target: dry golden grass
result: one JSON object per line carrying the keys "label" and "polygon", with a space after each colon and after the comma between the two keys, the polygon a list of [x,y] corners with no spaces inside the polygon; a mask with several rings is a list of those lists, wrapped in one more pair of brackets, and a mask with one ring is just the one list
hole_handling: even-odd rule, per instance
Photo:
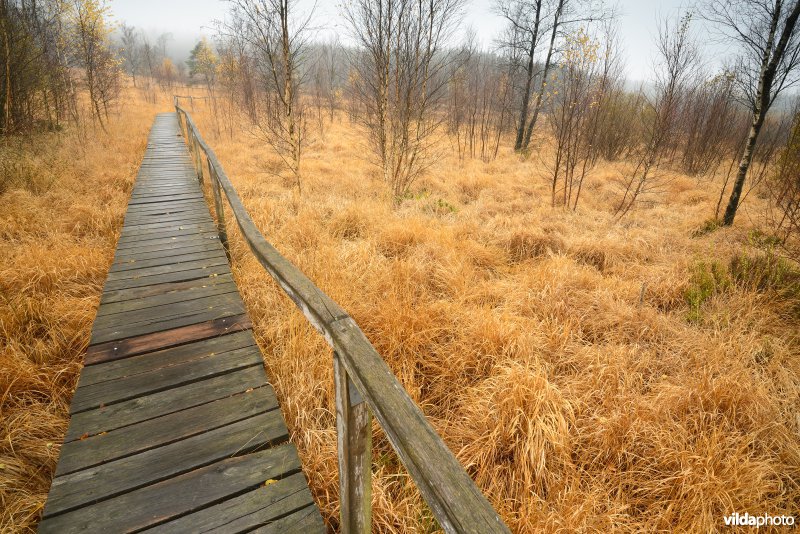
{"label": "dry golden grass", "polygon": [[113,254],[135,174],[146,145],[146,135],[156,108],[135,101],[128,94],[123,115],[112,119],[107,136],[99,132],[68,131],[60,135],[44,134],[0,144],[0,170],[10,187],[0,198],[0,389],[0,532],[33,532],[45,501],[68,422],[68,408],[81,366],[102,288]]}
{"label": "dry golden grass", "polygon": [[[276,166],[265,144],[243,134],[214,136],[209,118],[199,107],[195,115],[263,234],[353,316],[513,531],[722,531],[722,517],[732,512],[797,514],[800,503],[800,353],[796,303],[791,293],[748,286],[727,270],[732,257],[759,254],[750,244],[752,229],[759,224],[762,201],[752,194],[733,228],[691,237],[713,210],[717,186],[676,175],[663,202],[615,223],[609,209],[617,194],[613,182],[622,165],[606,163],[591,176],[577,213],[551,208],[541,165],[505,151],[491,164],[445,157],[395,210],[375,170],[365,159],[361,135],[343,118],[308,146],[303,162],[303,195],[268,171]],[[0,486],[3,530],[30,526],[43,502],[66,423],[66,411],[123,210],[150,117],[142,107],[134,109],[129,139],[93,140],[117,150],[92,152],[83,173],[70,174],[42,197],[15,190],[3,196],[1,287],[5,301],[0,318],[4,348]],[[231,226],[234,273],[253,320],[265,363],[318,503],[330,527],[337,528],[338,492],[331,350],[255,261]],[[429,511],[376,425],[373,469],[374,529],[384,532],[428,532],[436,528]],[[700,274],[699,263],[722,265],[721,277]],[[686,295],[702,294],[693,309]]]}
{"label": "dry golden grass", "polygon": [[[796,295],[785,298],[729,284],[702,301],[694,321],[686,298],[699,262],[727,265],[732,257],[756,253],[749,244],[764,205],[753,195],[733,227],[695,238],[691,235],[712,214],[718,185],[676,174],[663,201],[617,223],[610,212],[618,193],[613,182],[625,164],[604,164],[592,176],[577,213],[550,208],[548,186],[541,165],[505,151],[493,164],[445,158],[394,211],[375,170],[364,158],[360,134],[342,117],[308,148],[304,161],[302,196],[263,169],[275,168],[265,145],[244,135],[211,137],[211,142],[259,227],[278,248],[350,312],[514,531],[711,531],[723,529],[722,517],[732,512],[796,514],[800,503],[800,354]],[[257,337],[315,494],[329,525],[336,529],[338,508],[331,355],[325,344],[250,255],[241,240],[233,240],[235,275],[256,324]],[[434,529],[430,514],[376,425],[373,483],[375,529],[388,532],[424,532]]]}

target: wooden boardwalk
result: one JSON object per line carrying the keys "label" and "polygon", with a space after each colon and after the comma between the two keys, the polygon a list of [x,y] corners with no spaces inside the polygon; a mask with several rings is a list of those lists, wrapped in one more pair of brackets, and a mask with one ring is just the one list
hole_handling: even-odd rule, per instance
{"label": "wooden boardwalk", "polygon": [[113,264],[105,284],[83,370],[71,404],[71,420],[39,528],[39,532],[251,532],[324,532],[321,516],[312,499],[294,447],[288,441],[288,433],[272,388],[267,382],[260,353],[252,335],[251,324],[235,284],[174,113],[157,115],[131,198]]}

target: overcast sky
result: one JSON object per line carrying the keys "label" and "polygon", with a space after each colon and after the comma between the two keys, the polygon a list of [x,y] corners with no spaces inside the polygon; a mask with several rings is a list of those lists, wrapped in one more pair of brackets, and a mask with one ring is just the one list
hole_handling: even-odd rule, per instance
{"label": "overcast sky", "polygon": [[[116,20],[138,27],[152,35],[169,32],[175,37],[172,54],[178,59],[184,59],[189,49],[201,34],[213,37],[212,20],[223,18],[228,7],[224,0],[111,0],[111,7]],[[653,42],[658,18],[679,15],[689,4],[688,0],[619,0],[618,4],[620,12],[619,27],[628,69],[628,76],[631,81],[648,80],[655,50]],[[488,46],[503,27],[503,21],[491,11],[492,0],[468,0],[462,30],[472,26],[483,44]],[[325,38],[334,33],[345,36],[347,29],[340,14],[341,0],[317,0],[314,25],[319,27],[319,38]],[[314,0],[300,0],[300,10],[309,10],[314,4]],[[714,64],[715,58],[709,57],[709,62]]]}

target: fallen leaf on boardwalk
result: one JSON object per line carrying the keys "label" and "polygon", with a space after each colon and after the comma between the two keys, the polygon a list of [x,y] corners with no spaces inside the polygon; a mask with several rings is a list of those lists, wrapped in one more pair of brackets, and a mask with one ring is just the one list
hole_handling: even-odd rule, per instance
{"label": "fallen leaf on boardwalk", "polygon": [[266,481],[265,481],[264,485],[267,486],[271,484],[273,484],[277,482],[278,481],[274,479],[270,479]]}
{"label": "fallen leaf on boardwalk", "polygon": [[253,388],[248,388],[246,391],[246,393],[252,392],[253,390]]}
{"label": "fallen leaf on boardwalk", "polygon": [[88,433],[84,433],[79,439],[82,440],[88,439],[89,435]]}

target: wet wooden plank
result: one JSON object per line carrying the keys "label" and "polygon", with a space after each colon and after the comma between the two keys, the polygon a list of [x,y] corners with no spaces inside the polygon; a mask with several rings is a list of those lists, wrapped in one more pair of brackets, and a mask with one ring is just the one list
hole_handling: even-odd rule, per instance
{"label": "wet wooden plank", "polygon": [[261,534],[292,534],[321,533],[326,531],[317,506],[308,506],[293,513],[270,522],[263,526],[255,529],[249,532]]}
{"label": "wet wooden plank", "polygon": [[259,415],[160,447],[56,478],[52,482],[50,493],[44,512],[44,517],[60,514],[88,504],[95,503],[205,466],[221,460],[261,449],[288,440],[288,434],[282,419],[269,413]]}
{"label": "wet wooden plank", "polygon": [[[138,279],[176,272],[219,266],[223,266],[227,267],[227,260],[224,253],[213,255],[209,253],[203,253],[200,258],[186,261],[176,261],[170,264],[164,264],[153,266],[133,266],[128,269],[109,272],[107,279],[110,282],[132,279]],[[228,268],[220,268],[219,272],[227,272]]]}
{"label": "wet wooden plank", "polygon": [[152,259],[168,258],[172,254],[176,254],[180,255],[206,251],[214,251],[218,250],[218,240],[206,240],[195,243],[186,244],[182,243],[161,249],[139,252],[123,253],[115,255],[112,268],[119,265],[124,265],[128,263]]}

